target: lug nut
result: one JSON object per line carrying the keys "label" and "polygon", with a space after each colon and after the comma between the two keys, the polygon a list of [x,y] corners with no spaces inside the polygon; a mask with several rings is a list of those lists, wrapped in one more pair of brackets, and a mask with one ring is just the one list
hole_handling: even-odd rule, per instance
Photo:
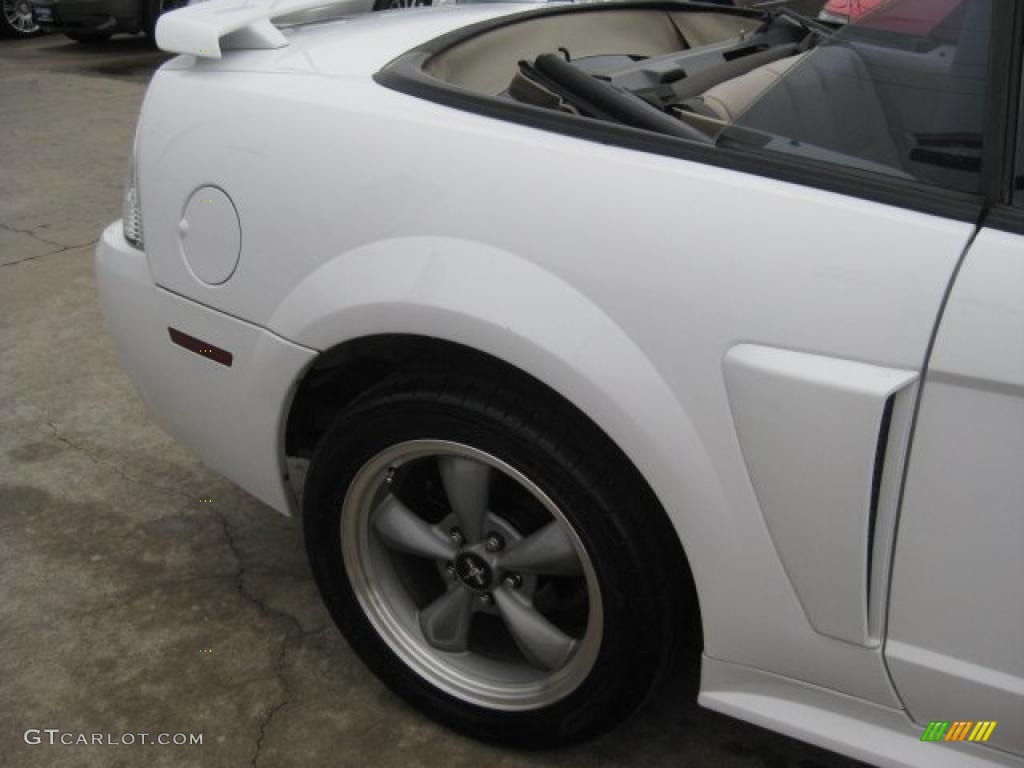
{"label": "lug nut", "polygon": [[452,563],[447,563],[446,567],[446,571],[449,577],[453,580],[457,578],[457,573],[455,565]]}
{"label": "lug nut", "polygon": [[489,606],[493,604],[493,597],[488,593],[484,593],[479,596],[480,603],[485,606]]}
{"label": "lug nut", "polygon": [[485,539],[485,547],[488,552],[497,552],[504,548],[504,540],[498,533],[490,532]]}
{"label": "lug nut", "polygon": [[503,582],[506,586],[512,589],[519,589],[522,585],[522,577],[516,573],[510,573],[504,576]]}
{"label": "lug nut", "polygon": [[460,529],[456,527],[450,528],[449,534],[451,541],[457,546],[461,547],[464,542],[464,537]]}

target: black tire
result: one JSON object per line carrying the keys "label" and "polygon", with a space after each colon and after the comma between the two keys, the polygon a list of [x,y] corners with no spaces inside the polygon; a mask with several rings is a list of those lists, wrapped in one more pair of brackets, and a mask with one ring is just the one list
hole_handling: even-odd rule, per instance
{"label": "black tire", "polygon": [[376,0],[373,7],[373,11],[377,11],[390,10],[413,7],[427,7],[432,5],[432,0]]}
{"label": "black tire", "polygon": [[92,44],[104,42],[110,38],[112,33],[106,32],[73,32],[65,33],[66,37],[76,42],[84,44]]}
{"label": "black tire", "polygon": [[142,4],[142,30],[146,38],[152,45],[156,46],[156,24],[161,12],[159,0],[141,0]]}
{"label": "black tire", "polygon": [[[685,561],[666,516],[636,472],[609,440],[581,414],[536,382],[470,373],[442,373],[426,375],[397,375],[351,402],[338,416],[313,455],[303,500],[305,542],[314,577],[333,619],[358,655],[393,691],[427,715],[473,738],[523,748],[544,748],[578,743],[607,731],[637,710],[650,694],[672,655],[683,656],[676,644],[682,628],[700,621],[687,597]],[[562,699],[536,710],[510,711],[482,707],[447,694],[408,667],[380,637],[362,609],[347,576],[340,543],[340,512],[349,484],[363,465],[385,448],[413,439],[452,440],[492,454],[525,475],[559,506],[579,537],[595,568],[604,610],[603,634],[595,663],[580,685]]]}
{"label": "black tire", "polygon": [[0,0],[0,38],[22,39],[36,36],[40,34],[41,30],[32,20],[29,14],[27,5],[17,0]]}

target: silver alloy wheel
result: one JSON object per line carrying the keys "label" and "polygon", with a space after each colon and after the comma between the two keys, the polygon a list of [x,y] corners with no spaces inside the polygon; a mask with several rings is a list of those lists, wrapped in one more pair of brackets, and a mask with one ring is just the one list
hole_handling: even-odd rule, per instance
{"label": "silver alloy wheel", "polygon": [[[407,665],[435,686],[464,701],[498,710],[526,710],[546,706],[569,695],[586,679],[598,655],[603,629],[603,610],[596,574],[582,543],[563,513],[531,480],[494,456],[463,444],[436,440],[416,440],[396,444],[369,460],[354,476],[341,509],[341,543],[346,572],[361,607],[380,636]],[[399,499],[400,495],[423,501],[432,484],[423,478],[439,477],[447,503],[432,504],[434,510],[415,510]],[[500,483],[519,501],[506,507],[492,499],[492,485]],[[532,510],[531,531],[520,519],[524,505]]]}
{"label": "silver alloy wheel", "polygon": [[33,34],[39,30],[38,25],[32,20],[31,9],[28,0],[3,0],[2,5],[4,17],[10,27],[19,34],[27,36]]}

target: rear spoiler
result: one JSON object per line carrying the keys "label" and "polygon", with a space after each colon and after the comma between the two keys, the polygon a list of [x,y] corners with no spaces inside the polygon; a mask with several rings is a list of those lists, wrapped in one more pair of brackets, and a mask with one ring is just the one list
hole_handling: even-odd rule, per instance
{"label": "rear spoiler", "polygon": [[271,22],[274,17],[331,5],[331,0],[209,0],[171,11],[159,17],[156,26],[156,40],[158,47],[165,51],[211,58],[220,58],[223,50],[240,49],[272,49],[288,46],[287,37]]}

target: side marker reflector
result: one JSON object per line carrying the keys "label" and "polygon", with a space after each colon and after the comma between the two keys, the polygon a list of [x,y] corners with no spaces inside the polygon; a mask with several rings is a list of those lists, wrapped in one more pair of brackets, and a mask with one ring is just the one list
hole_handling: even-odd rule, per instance
{"label": "side marker reflector", "polygon": [[174,328],[168,328],[170,339],[176,344],[188,350],[228,367],[232,365],[233,357],[232,353],[182,332]]}

